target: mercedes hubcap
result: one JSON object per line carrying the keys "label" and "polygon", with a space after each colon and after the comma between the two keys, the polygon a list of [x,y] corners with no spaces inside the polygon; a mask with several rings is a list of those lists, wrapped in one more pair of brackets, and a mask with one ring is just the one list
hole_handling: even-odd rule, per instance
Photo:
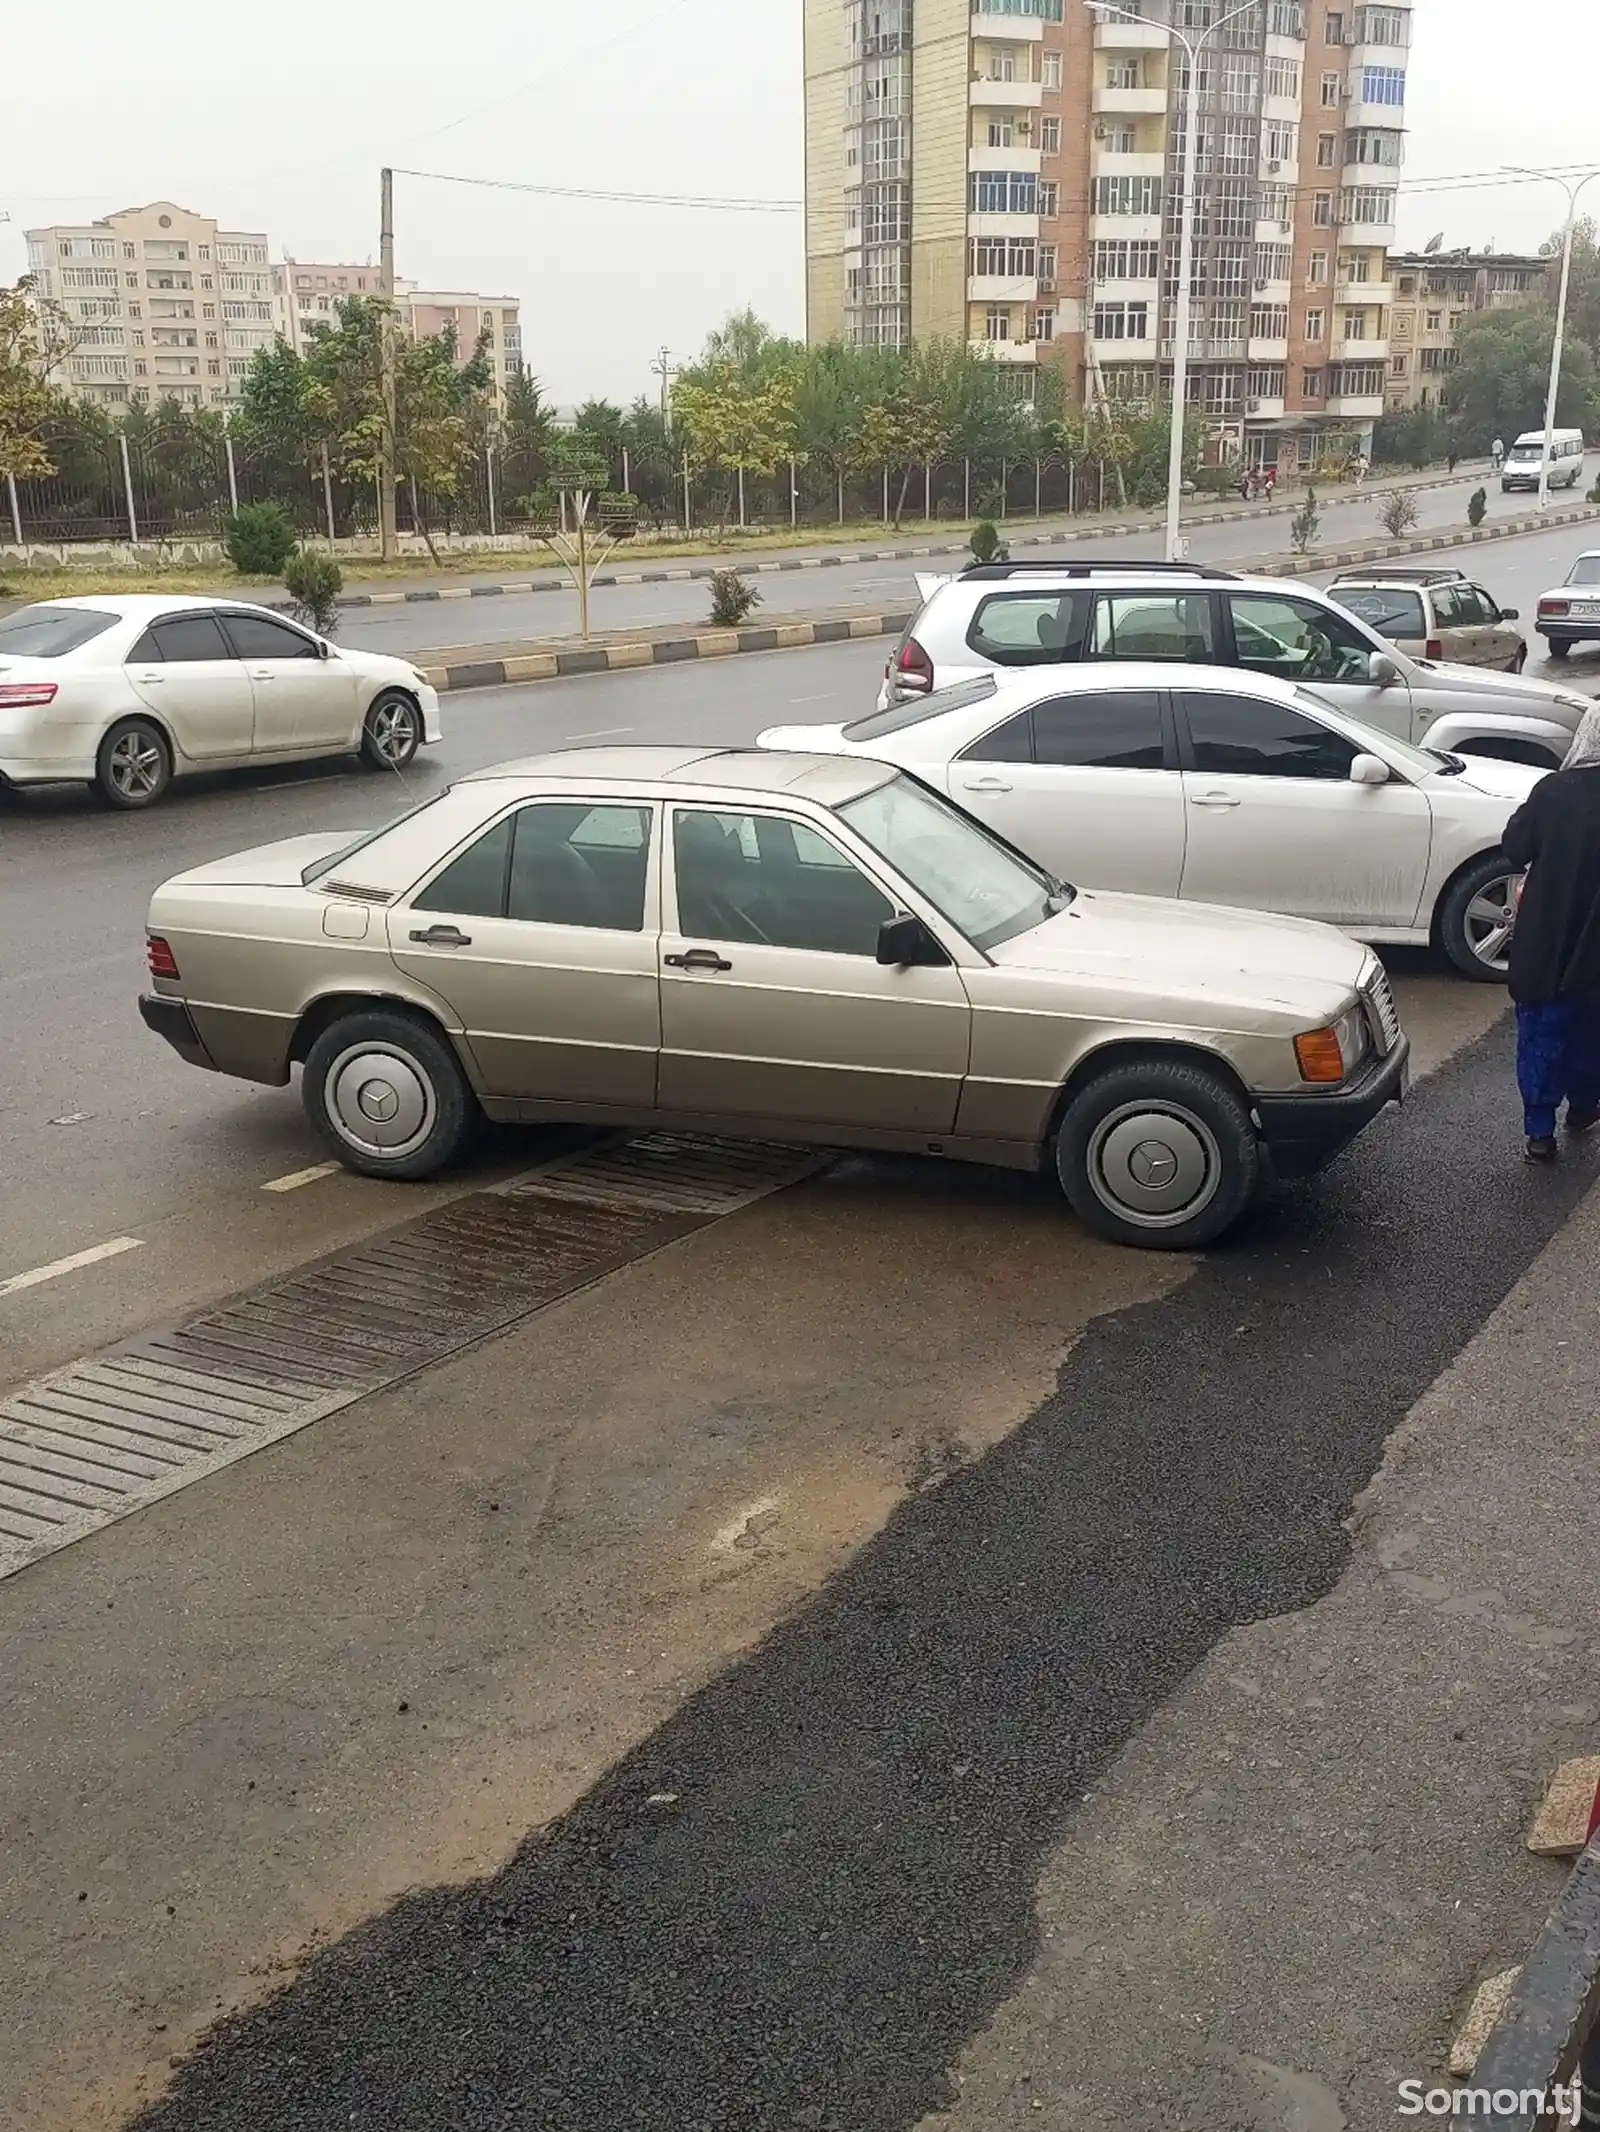
{"label": "mercedes hubcap", "polygon": [[351,1146],[367,1154],[399,1158],[411,1152],[425,1141],[435,1121],[436,1107],[432,1086],[411,1059],[385,1047],[359,1046],[342,1053],[331,1065],[324,1083],[326,1112],[333,1127]]}
{"label": "mercedes hubcap", "polygon": [[1470,901],[1465,914],[1465,930],[1468,943],[1475,958],[1499,973],[1508,968],[1510,944],[1517,914],[1516,876],[1509,874],[1486,883]]}
{"label": "mercedes hubcap", "polygon": [[1213,1198],[1221,1182],[1222,1164],[1216,1141],[1203,1120],[1183,1107],[1138,1103],[1124,1106],[1100,1123],[1088,1149],[1088,1176],[1098,1199],[1123,1219],[1147,1227],[1174,1227],[1195,1217]]}

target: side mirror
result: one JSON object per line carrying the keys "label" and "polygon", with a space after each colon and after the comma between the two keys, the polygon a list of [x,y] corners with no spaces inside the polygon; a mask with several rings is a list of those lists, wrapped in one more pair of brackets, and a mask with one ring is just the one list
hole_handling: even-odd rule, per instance
{"label": "side mirror", "polygon": [[1361,753],[1355,756],[1350,766],[1349,778],[1352,783],[1361,786],[1381,786],[1390,781],[1389,767],[1379,758],[1370,754]]}
{"label": "side mirror", "polygon": [[320,660],[327,660],[331,655],[331,647],[327,641],[319,638],[317,642],[318,656]]}
{"label": "side mirror", "polygon": [[1498,621],[1513,622],[1520,619],[1519,610],[1502,608],[1498,610]]}
{"label": "side mirror", "polygon": [[1400,670],[1394,659],[1387,653],[1374,651],[1369,658],[1369,679],[1374,686],[1385,687],[1395,684],[1400,678]]}
{"label": "side mirror", "polygon": [[950,957],[922,920],[913,914],[901,913],[883,922],[879,930],[875,960],[881,965],[892,967],[937,967],[949,965]]}

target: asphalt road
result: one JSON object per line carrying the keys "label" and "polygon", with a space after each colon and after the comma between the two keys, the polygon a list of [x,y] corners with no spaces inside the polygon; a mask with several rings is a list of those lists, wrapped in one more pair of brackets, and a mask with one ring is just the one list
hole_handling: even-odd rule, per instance
{"label": "asphalt road", "polygon": [[[348,610],[340,622],[340,639],[353,645],[411,656],[469,645],[573,634],[579,626],[575,594],[549,592]],[[959,559],[847,564],[832,568],[761,575],[762,617],[853,607],[914,596],[914,572],[959,568]],[[596,631],[706,620],[709,595],[703,581],[665,585],[604,587],[594,592],[590,619]],[[1288,516],[1277,515],[1193,528],[1191,553],[1198,559],[1220,562],[1289,551]],[[1322,542],[1326,547],[1349,546],[1380,533],[1381,498],[1375,493],[1356,501],[1332,503],[1323,512]],[[1467,499],[1477,480],[1416,493],[1420,531],[1464,525]],[[1160,553],[1159,537],[1142,532],[1096,540],[1091,551],[1097,558],[1146,557]],[[1504,497],[1491,487],[1488,522],[1529,512],[1527,496]],[[1016,558],[1028,554],[1026,521],[1007,528]],[[883,545],[911,544],[922,535],[886,536]],[[642,566],[625,555],[613,559],[619,571]],[[506,571],[508,581],[530,574],[524,563]],[[1039,551],[1060,556],[1061,547]]]}

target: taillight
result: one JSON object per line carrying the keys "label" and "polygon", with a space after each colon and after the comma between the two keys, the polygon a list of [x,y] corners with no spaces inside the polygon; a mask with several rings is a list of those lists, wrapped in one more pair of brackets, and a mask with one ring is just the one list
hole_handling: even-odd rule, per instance
{"label": "taillight", "polygon": [[164,937],[152,934],[147,936],[147,956],[149,972],[152,977],[176,980],[180,978],[180,972],[171,946]]}
{"label": "taillight", "polygon": [[901,650],[894,666],[894,684],[905,693],[930,693],[934,686],[934,667],[931,658],[915,638],[909,638]]}
{"label": "taillight", "polygon": [[1442,661],[1444,656],[1442,640],[1435,638],[1429,638],[1426,642],[1424,655],[1428,660]]}
{"label": "taillight", "polygon": [[51,703],[58,693],[57,685],[52,683],[14,683],[0,685],[0,709],[44,707]]}
{"label": "taillight", "polygon": [[1566,617],[1570,612],[1570,602],[1566,600],[1548,599],[1541,599],[1538,605],[1538,614],[1540,618]]}

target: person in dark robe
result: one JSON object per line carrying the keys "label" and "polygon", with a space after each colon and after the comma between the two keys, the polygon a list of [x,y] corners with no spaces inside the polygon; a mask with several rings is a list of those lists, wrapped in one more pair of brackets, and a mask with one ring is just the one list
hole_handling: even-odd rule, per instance
{"label": "person in dark robe", "polygon": [[1542,780],[1508,822],[1501,845],[1509,861],[1525,874],[1509,951],[1509,988],[1516,1009],[1518,1083],[1523,1102],[1527,1158],[1544,1163],[1557,1158],[1557,1114],[1564,1102],[1567,1132],[1583,1135],[1600,1123],[1600,708],[1587,712],[1561,769]]}

